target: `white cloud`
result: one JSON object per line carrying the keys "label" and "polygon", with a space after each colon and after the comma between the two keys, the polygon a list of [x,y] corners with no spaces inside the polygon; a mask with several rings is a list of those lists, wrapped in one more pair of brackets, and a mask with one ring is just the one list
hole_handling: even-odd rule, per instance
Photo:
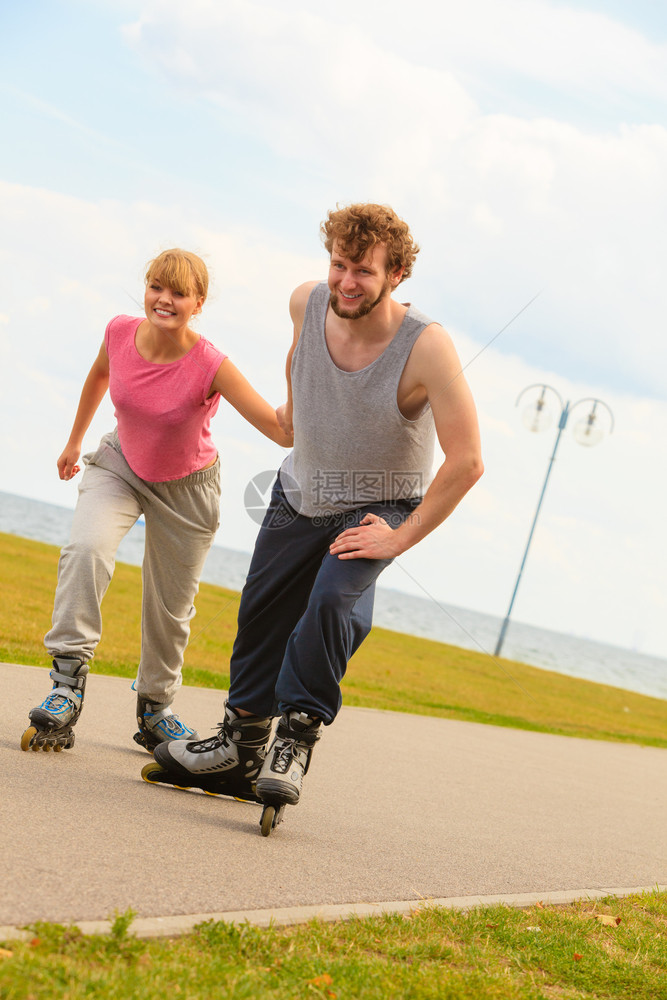
{"label": "white cloud", "polygon": [[[544,0],[469,0],[465,5],[452,0],[414,0],[408,12],[399,0],[372,0],[356,7],[349,27],[361,28],[383,47],[405,57],[413,63],[436,68],[448,67],[493,107],[499,91],[506,102],[513,80],[531,84],[515,102],[529,112],[545,99],[545,87],[553,88],[554,96],[568,92],[577,96],[585,111],[591,98],[602,98],[607,105],[614,102],[627,109],[628,95],[653,101],[667,97],[666,46],[605,12],[585,10],[585,4],[551,3]],[[305,7],[303,2],[280,4],[293,13]],[[529,89],[540,90],[533,99]]]}
{"label": "white cloud", "polygon": [[[535,364],[546,364],[569,376],[578,371],[591,378],[598,370],[609,385],[663,395],[667,387],[667,338],[662,334],[667,298],[660,268],[667,255],[667,226],[656,224],[667,208],[667,129],[660,125],[622,125],[592,130],[553,118],[484,113],[462,68],[463,55],[447,60],[457,46],[487,68],[513,64],[535,79],[550,78],[559,85],[614,80],[618,89],[648,87],[657,98],[665,94],[664,50],[605,16],[519,0],[500,5],[478,1],[466,8],[417,4],[424,17],[396,18],[398,7],[358,8],[344,33],[327,8],[245,2],[220,5],[201,0],[187,12],[170,0],[147,7],[130,34],[143,59],[172,84],[225,111],[222,121],[232,121],[282,160],[321,174],[338,201],[354,197],[391,202],[413,224],[424,249],[418,268],[434,306],[483,338],[541,288],[545,296],[512,334],[524,338],[517,349]],[[410,39],[416,25],[429,53],[436,39],[443,40],[444,54],[438,64],[421,59]],[[407,40],[404,49],[389,44],[388,24],[395,34],[400,21]],[[511,339],[503,338],[497,348],[510,349]]]}

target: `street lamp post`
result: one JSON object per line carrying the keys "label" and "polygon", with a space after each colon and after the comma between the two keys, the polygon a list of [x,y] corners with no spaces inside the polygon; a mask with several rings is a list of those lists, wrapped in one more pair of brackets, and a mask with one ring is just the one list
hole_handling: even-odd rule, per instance
{"label": "street lamp post", "polygon": [[550,422],[550,415],[545,402],[546,391],[553,392],[559,401],[560,415],[557,434],[540,495],[507,613],[503,622],[494,652],[495,657],[500,655],[509,623],[513,607],[534,533],[536,525],[563,431],[574,408],[586,402],[591,403],[591,409],[587,417],[581,420],[575,425],[574,432],[575,439],[580,445],[588,446],[597,445],[604,435],[597,425],[597,410],[600,405],[608,412],[610,419],[610,434],[613,430],[614,422],[612,411],[603,401],[591,397],[582,399],[572,404],[568,401],[564,403],[558,392],[550,386],[537,384],[526,387],[519,395],[514,405],[518,405],[525,393],[536,388],[541,389],[540,397],[524,411],[524,423],[532,432],[538,432],[546,429]]}

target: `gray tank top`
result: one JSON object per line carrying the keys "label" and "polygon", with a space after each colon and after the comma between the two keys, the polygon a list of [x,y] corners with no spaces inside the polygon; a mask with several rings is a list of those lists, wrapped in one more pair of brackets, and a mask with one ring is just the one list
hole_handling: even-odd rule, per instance
{"label": "gray tank top", "polygon": [[289,500],[298,512],[311,518],[349,510],[375,502],[421,497],[432,479],[434,424],[429,403],[415,420],[402,416],[397,403],[397,390],[407,359],[421,331],[433,321],[410,304],[399,329],[381,355],[363,370],[349,372],[339,369],[333,362],[326,343],[325,324],[330,295],[326,281],[314,287],[307,304],[302,328],[292,360],[291,377],[293,390],[295,446],[281,466],[281,481]]}

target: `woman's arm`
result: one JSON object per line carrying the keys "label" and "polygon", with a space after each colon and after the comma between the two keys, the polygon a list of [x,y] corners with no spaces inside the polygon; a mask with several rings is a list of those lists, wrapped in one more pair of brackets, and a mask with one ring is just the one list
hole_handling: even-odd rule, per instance
{"label": "woman's arm", "polygon": [[217,391],[250,423],[269,438],[284,447],[291,447],[293,443],[293,434],[286,432],[278,418],[276,410],[258,393],[231,361],[227,358],[221,364],[211,385],[211,391]]}
{"label": "woman's arm", "polygon": [[77,463],[81,450],[83,438],[108,388],[109,382],[109,360],[105,344],[103,343],[96,359],[91,368],[83,386],[77,411],[70,435],[64,450],[56,462],[61,480],[70,480],[81,469]]}

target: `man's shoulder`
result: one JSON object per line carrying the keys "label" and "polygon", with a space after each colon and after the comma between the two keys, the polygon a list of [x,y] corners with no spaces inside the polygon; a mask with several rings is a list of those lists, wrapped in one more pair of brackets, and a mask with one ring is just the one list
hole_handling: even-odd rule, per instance
{"label": "man's shoulder", "polygon": [[443,371],[451,373],[460,372],[460,361],[452,338],[445,328],[437,321],[428,320],[415,342],[409,361],[413,375],[425,384],[433,377],[440,377]]}
{"label": "man's shoulder", "polygon": [[300,285],[292,292],[291,301],[306,302],[315,288],[324,283],[322,280],[311,280]]}
{"label": "man's shoulder", "polygon": [[422,326],[422,333],[426,333],[429,336],[441,336],[449,337],[442,324],[421,309],[413,301],[401,302],[402,308],[407,309],[407,314],[408,318]]}
{"label": "man's shoulder", "polygon": [[433,318],[422,310],[411,301],[401,303],[402,307],[407,307],[407,311],[409,315],[413,320],[421,323],[424,329],[429,331],[433,328],[442,332],[445,332],[441,323]]}
{"label": "man's shoulder", "polygon": [[312,280],[304,283],[298,286],[291,294],[289,307],[292,318],[300,327],[308,301],[314,289],[324,283],[319,280]]}

